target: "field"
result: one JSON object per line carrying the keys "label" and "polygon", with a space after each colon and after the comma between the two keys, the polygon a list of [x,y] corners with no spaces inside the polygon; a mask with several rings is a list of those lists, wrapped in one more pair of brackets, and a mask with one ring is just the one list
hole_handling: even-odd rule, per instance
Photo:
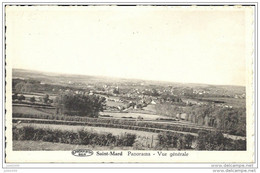
{"label": "field", "polygon": [[49,109],[37,108],[33,107],[17,106],[13,106],[12,113],[13,111],[13,114],[17,113],[32,114],[46,115],[50,115],[54,113],[54,110]]}
{"label": "field", "polygon": [[155,105],[151,105],[151,104],[143,108],[143,110],[151,113],[156,113]]}
{"label": "field", "polygon": [[110,101],[106,101],[106,105],[112,107],[125,106],[127,105],[125,104],[120,102]]}
{"label": "field", "polygon": [[131,113],[133,112],[128,113],[118,112],[120,113],[110,112],[102,112],[99,114],[104,115],[109,115],[113,117],[114,118],[125,118],[136,119],[141,118],[145,120],[156,120],[158,118],[167,118],[167,117],[159,115],[150,114],[140,113]]}
{"label": "field", "polygon": [[214,101],[223,102],[228,105],[235,107],[245,107],[246,105],[246,99],[239,99],[239,98],[237,99],[233,98],[217,97],[205,97],[207,98],[202,98],[199,100],[206,101],[212,101],[210,102]]}

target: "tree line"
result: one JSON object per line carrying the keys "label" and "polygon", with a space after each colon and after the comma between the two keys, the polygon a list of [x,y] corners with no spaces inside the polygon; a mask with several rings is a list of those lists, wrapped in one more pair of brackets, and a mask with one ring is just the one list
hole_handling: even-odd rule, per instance
{"label": "tree line", "polygon": [[176,115],[182,113],[186,114],[184,120],[200,125],[208,126],[210,127],[214,127],[217,129],[229,134],[242,136],[246,136],[246,108],[237,108],[235,107],[231,108],[227,108],[219,107],[214,105],[210,105],[198,106],[196,105],[188,107],[184,107],[167,103],[163,103],[165,104],[156,104],[155,106],[155,110],[157,114],[164,115],[169,117],[176,118]]}

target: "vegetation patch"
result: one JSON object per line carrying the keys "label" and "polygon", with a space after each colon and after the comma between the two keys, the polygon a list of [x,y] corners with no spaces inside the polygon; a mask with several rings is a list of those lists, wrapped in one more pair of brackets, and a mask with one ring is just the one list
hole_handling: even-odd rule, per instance
{"label": "vegetation patch", "polygon": [[58,143],[74,144],[83,145],[88,145],[109,146],[131,146],[135,143],[136,135],[134,134],[127,133],[117,136],[115,136],[110,133],[102,134],[98,134],[98,133],[81,130],[77,132],[66,131],[62,130],[55,129],[37,128],[36,128],[32,126],[23,126],[25,127],[18,128],[14,127],[13,130],[13,140],[22,140],[42,141]]}
{"label": "vegetation patch", "polygon": [[215,150],[223,151],[226,150],[246,150],[246,141],[244,140],[235,140],[229,139],[224,137],[222,133],[218,131],[210,132],[203,131],[199,131],[198,136],[199,137],[195,137],[191,135],[187,134],[183,134],[168,132],[159,133],[158,136],[158,147],[160,147],[163,149],[173,148],[177,148],[178,150],[191,149],[192,149],[193,142],[195,145],[193,149],[200,150],[208,150],[206,151]]}
{"label": "vegetation patch", "polygon": [[199,131],[198,136],[196,149],[201,150],[246,150],[246,140],[235,140],[229,139],[224,137],[222,133],[218,131],[210,132],[203,131]]}
{"label": "vegetation patch", "polygon": [[163,148],[164,149],[173,148],[177,148],[179,150],[188,149],[192,149],[192,143],[196,138],[193,136],[189,134],[186,135],[177,133],[168,132],[158,133],[158,139],[159,141],[158,146]]}

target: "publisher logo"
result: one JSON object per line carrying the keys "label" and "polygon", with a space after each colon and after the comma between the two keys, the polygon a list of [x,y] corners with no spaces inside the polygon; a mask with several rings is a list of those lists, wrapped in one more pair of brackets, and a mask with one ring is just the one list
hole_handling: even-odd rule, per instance
{"label": "publisher logo", "polygon": [[72,151],[72,155],[80,157],[85,157],[93,155],[94,153],[92,150],[88,149],[77,149]]}

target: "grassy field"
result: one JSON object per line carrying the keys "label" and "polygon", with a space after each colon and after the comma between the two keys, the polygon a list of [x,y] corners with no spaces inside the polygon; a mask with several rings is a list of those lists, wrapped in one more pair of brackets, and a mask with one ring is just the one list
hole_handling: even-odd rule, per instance
{"label": "grassy field", "polygon": [[12,107],[12,111],[13,113],[17,113],[32,114],[47,115],[48,115],[52,114],[54,110],[45,109],[39,108],[28,107],[20,106],[14,106]]}
{"label": "grassy field", "polygon": [[213,101],[223,102],[223,104],[235,107],[245,107],[246,105],[246,99],[236,98],[219,97],[218,97],[201,97],[203,98],[187,99],[182,99],[184,100],[188,100],[207,102],[215,102]]}
{"label": "grassy field", "polygon": [[34,108],[37,110],[41,112],[45,112],[45,113],[53,115],[54,113],[55,115],[55,109],[51,109],[39,108]]}
{"label": "grassy field", "polygon": [[[37,99],[41,97],[41,98],[45,96],[45,94],[39,93],[34,93],[28,94],[30,93],[24,93],[26,94],[22,94],[27,98],[29,98],[33,97],[37,98]],[[49,95],[49,99],[53,99],[51,100],[55,99],[56,95]]]}
{"label": "grassy field", "polygon": [[110,101],[106,101],[106,106],[114,107],[121,106],[125,106],[126,108],[126,104],[119,102]]}
{"label": "grassy field", "polygon": [[151,104],[143,108],[144,110],[152,113],[156,113],[155,105],[151,105]]}

